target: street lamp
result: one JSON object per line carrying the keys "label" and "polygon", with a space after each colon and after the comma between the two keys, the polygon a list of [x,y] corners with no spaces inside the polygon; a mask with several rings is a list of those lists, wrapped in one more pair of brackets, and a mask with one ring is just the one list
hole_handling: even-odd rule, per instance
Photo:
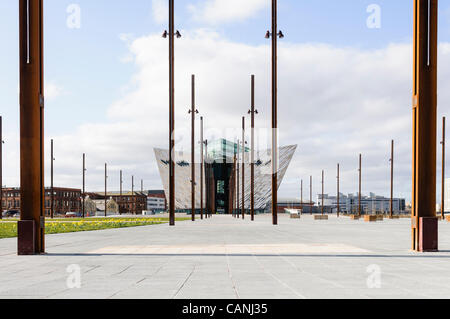
{"label": "street lamp", "polygon": [[250,162],[251,168],[251,189],[250,206],[251,220],[254,221],[254,161],[255,163],[254,154],[254,146],[255,148],[254,142],[255,136],[254,132],[255,128],[255,114],[258,114],[258,110],[255,109],[255,77],[253,74],[251,77],[251,108],[248,112],[251,116],[251,158]]}
{"label": "street lamp", "polygon": [[272,221],[274,226],[278,224],[277,212],[278,206],[278,198],[277,194],[278,188],[278,175],[277,171],[278,167],[278,160],[277,156],[278,150],[278,140],[277,131],[278,127],[277,114],[278,110],[277,109],[277,39],[280,38],[280,39],[284,38],[284,34],[280,31],[278,31],[277,22],[277,0],[272,0],[272,31],[267,31],[265,36],[267,39],[272,38]]}
{"label": "street lamp", "polygon": [[163,38],[169,38],[169,220],[170,218],[169,226],[175,226],[175,165],[173,157],[174,146],[175,136],[174,138],[175,124],[175,115],[174,117],[175,106],[174,91],[175,87],[174,78],[175,78],[174,71],[175,54],[174,49],[174,37],[180,38],[181,36],[180,32],[174,29],[174,0],[169,0],[169,31],[165,30],[163,34]]}
{"label": "street lamp", "polygon": [[[188,113],[191,114],[191,209],[192,221],[195,221],[195,115],[200,113],[195,106],[195,75],[192,75],[191,78],[191,108]],[[203,214],[200,218],[203,219]]]}

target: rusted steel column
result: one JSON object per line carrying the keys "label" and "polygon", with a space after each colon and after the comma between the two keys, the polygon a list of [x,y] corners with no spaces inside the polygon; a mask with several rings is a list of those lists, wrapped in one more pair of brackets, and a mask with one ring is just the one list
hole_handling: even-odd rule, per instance
{"label": "rusted steel column", "polygon": [[278,207],[278,137],[277,104],[277,71],[278,73],[277,64],[277,35],[278,31],[277,20],[277,0],[272,0],[272,219],[273,225],[278,225],[278,213],[277,215]]}
{"label": "rusted steel column", "polygon": [[[195,176],[195,115],[198,114],[198,110],[196,110],[195,103],[195,75],[191,75],[191,99],[192,97],[191,109],[188,111],[191,115],[191,215],[192,221],[195,221],[195,185],[196,181]],[[201,219],[203,219],[203,215],[201,213]]]}
{"label": "rusted steel column", "polygon": [[250,208],[251,220],[254,221],[254,164],[255,160],[254,156],[255,138],[255,114],[258,114],[258,112],[255,108],[255,77],[253,74],[251,77],[251,108],[249,112],[251,115],[251,157],[250,161],[251,171],[251,185],[250,204]]}
{"label": "rusted steel column", "polygon": [[132,200],[132,214],[135,215],[136,215],[135,203],[134,188],[134,174],[132,177],[132,194],[131,192]]}
{"label": "rusted steel column", "polygon": [[50,216],[52,220],[54,217],[54,142],[52,138],[51,143],[51,216]]}
{"label": "rusted steel column", "polygon": [[242,219],[245,219],[245,117],[242,117]]}
{"label": "rusted steel column", "polygon": [[3,143],[2,130],[2,116],[0,116],[0,220],[2,219],[3,207],[3,191],[2,172],[2,165],[3,161],[2,150]]}
{"label": "rusted steel column", "polygon": [[322,190],[321,207],[321,214],[324,215],[324,172],[322,169]]}
{"label": "rusted steel column", "polygon": [[313,212],[312,210],[313,204],[312,206],[313,201],[312,200],[312,184],[313,178],[314,177],[310,176],[310,212],[311,216]]}
{"label": "rusted steel column", "polygon": [[[120,193],[119,199],[120,197],[120,202],[124,203],[123,202],[123,196],[122,198],[123,191],[123,173],[121,169],[120,171],[120,189],[119,193]],[[121,214],[120,208],[120,204],[119,207],[119,214]],[[126,209],[123,210],[126,211]]]}
{"label": "rusted steel column", "polygon": [[341,216],[340,215],[340,164],[337,164],[337,217]]}
{"label": "rusted steel column", "polygon": [[358,201],[358,215],[360,218],[362,213],[361,206],[361,194],[362,186],[361,188],[362,176],[362,156],[360,153],[359,158],[359,170],[358,168],[359,174],[359,184]]}
{"label": "rusted steel column", "polygon": [[300,205],[301,209],[300,211],[302,215],[303,212],[303,180],[301,180],[301,196]]}
{"label": "rusted steel column", "polygon": [[414,61],[413,84],[413,166],[412,209],[412,250],[417,251],[438,251],[438,225],[436,215],[436,153],[437,131],[437,36],[438,0],[414,0]]}
{"label": "rusted steel column", "polygon": [[19,0],[19,32],[20,54],[20,120],[21,188],[21,219],[18,225],[18,255],[40,254],[45,252],[44,229],[45,225],[44,206],[44,113],[43,48],[43,0]]}
{"label": "rusted steel column", "polygon": [[[203,117],[200,117],[200,123],[201,121],[200,130],[200,211],[202,219],[204,214],[203,209],[203,194],[204,190],[203,186],[204,182],[204,153],[203,149],[204,145],[204,140],[203,132],[204,128]],[[205,217],[208,218],[208,216],[206,213]]]}
{"label": "rusted steel column", "polygon": [[239,219],[240,215],[240,193],[239,189],[240,181],[240,167],[239,169],[240,163],[240,142],[238,139],[237,144],[237,216]]}
{"label": "rusted steel column", "polygon": [[445,131],[446,123],[446,119],[447,118],[443,117],[442,134],[442,143],[441,141],[442,147],[442,167],[441,188],[441,217],[443,221],[445,218],[445,150],[446,140]]}
{"label": "rusted steel column", "polygon": [[85,212],[86,214],[85,207],[85,182],[86,164],[85,160],[86,158],[85,153],[83,153],[83,161],[82,178],[83,183],[82,198],[83,205],[82,210],[82,217],[85,218]]}
{"label": "rusted steel column", "polygon": [[105,211],[104,216],[107,217],[107,177],[108,179],[107,172],[107,165],[105,162],[105,171],[104,175],[105,191],[105,197],[104,201],[105,207]]}
{"label": "rusted steel column", "polygon": [[391,143],[391,160],[390,158],[391,166],[391,176],[390,193],[390,218],[394,217],[393,216],[393,192],[394,174],[394,140],[392,140]]}

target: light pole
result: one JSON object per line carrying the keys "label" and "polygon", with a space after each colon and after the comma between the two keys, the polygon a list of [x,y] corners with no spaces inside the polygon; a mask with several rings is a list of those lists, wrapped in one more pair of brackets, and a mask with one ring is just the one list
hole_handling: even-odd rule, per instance
{"label": "light pole", "polygon": [[391,156],[390,161],[391,165],[391,169],[390,176],[391,174],[390,193],[390,217],[392,220],[393,216],[393,185],[394,179],[393,181],[394,175],[394,140],[392,140],[391,143]]}
{"label": "light pole", "polygon": [[[195,106],[195,75],[191,75],[191,95],[192,99],[191,108],[188,113],[191,114],[191,209],[192,221],[195,221],[195,115],[199,113]],[[203,219],[203,216],[200,217]]]}
{"label": "light pole", "polygon": [[321,207],[321,213],[323,217],[324,214],[324,170],[322,170],[322,190]]}
{"label": "light pole", "polygon": [[239,169],[240,163],[240,152],[239,147],[240,149],[240,142],[238,138],[237,145],[237,218],[241,217],[240,216],[240,208],[239,210],[240,202],[239,186],[240,182],[240,167]]}
{"label": "light pole", "polygon": [[135,199],[134,192],[134,174],[132,177],[132,190],[131,194],[132,198],[132,214],[135,215],[136,215]]}
{"label": "light pole", "polygon": [[255,77],[253,74],[251,77],[251,108],[248,113],[251,114],[251,157],[250,161],[251,175],[251,187],[250,202],[250,206],[251,220],[254,221],[254,164],[255,160],[254,155],[255,142],[254,144],[255,136],[255,114],[258,114],[258,110],[255,109]]}
{"label": "light pole", "polygon": [[83,190],[83,202],[82,217],[85,218],[85,181],[86,165],[86,161],[85,163],[86,157],[84,152],[83,155],[83,168],[82,172]]}
{"label": "light pole", "polygon": [[340,165],[338,162],[337,167],[337,217],[341,216],[340,215]]}
{"label": "light pole", "polygon": [[445,217],[445,151],[446,137],[445,133],[446,121],[446,117],[443,117],[442,130],[442,139],[441,143],[442,147],[442,170],[441,191],[441,217],[443,221]]}
{"label": "light pole", "polygon": [[266,38],[272,37],[272,219],[273,225],[278,225],[278,220],[277,216],[278,202],[277,192],[278,188],[278,172],[277,174],[278,166],[278,136],[277,131],[278,127],[277,116],[278,113],[277,106],[277,38],[285,38],[281,31],[278,32],[277,21],[277,0],[272,0],[272,31],[267,31]]}
{"label": "light pole", "polygon": [[[200,157],[201,161],[200,168],[200,208],[201,218],[203,218],[203,206],[204,208],[203,201],[203,196],[204,188],[203,190],[204,180],[204,151],[203,146],[204,148],[203,132],[204,128],[203,117],[200,117],[200,123],[201,121],[200,130]],[[207,220],[208,216],[206,213],[205,217]]]}
{"label": "light pole", "polygon": [[312,209],[313,205],[312,194],[312,184],[313,178],[314,177],[310,176],[310,212],[311,216],[313,213]]}
{"label": "light pole", "polygon": [[54,159],[55,161],[54,154],[54,142],[52,138],[51,143],[51,219],[55,218],[54,217]]}
{"label": "light pole", "polygon": [[0,220],[2,219],[3,209],[3,189],[2,170],[2,166],[3,161],[2,148],[4,141],[3,142],[2,125],[2,116],[0,116]]}
{"label": "light pole", "polygon": [[301,207],[300,214],[304,213],[303,212],[303,178],[301,181],[301,192],[300,207]]}
{"label": "light pole", "polygon": [[174,24],[174,0],[169,0],[169,31],[164,31],[163,36],[165,38],[169,37],[169,219],[170,219],[169,223],[170,227],[175,225],[175,164],[173,156],[175,139],[175,114],[174,116],[175,108],[175,101],[174,97],[175,89],[175,83],[174,64],[175,60],[174,41],[175,36],[180,39],[181,35],[179,31],[175,31]]}
{"label": "light pole", "polygon": [[104,216],[107,217],[107,177],[108,179],[107,170],[107,163],[105,163],[105,172],[104,176],[105,182],[104,180],[105,186],[105,197],[104,201],[105,209]]}
{"label": "light pole", "polygon": [[358,216],[361,217],[361,183],[362,177],[361,179],[362,173],[362,156],[360,153],[359,158],[359,185],[358,202]]}
{"label": "light pole", "polygon": [[245,117],[242,117],[242,219],[245,219],[245,142]]}

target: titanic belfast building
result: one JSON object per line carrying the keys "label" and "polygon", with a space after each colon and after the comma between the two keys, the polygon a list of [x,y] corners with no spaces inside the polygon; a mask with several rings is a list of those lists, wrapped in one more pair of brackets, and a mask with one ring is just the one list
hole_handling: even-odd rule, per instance
{"label": "titanic belfast building", "polygon": [[[250,210],[251,170],[251,152],[247,147],[243,153],[242,146],[224,139],[220,139],[209,142],[205,150],[203,173],[203,207],[209,211],[221,214],[231,214],[238,202],[242,206],[242,185],[244,185],[244,206],[246,210]],[[254,187],[255,211],[263,212],[271,202],[271,177],[272,169],[271,150],[254,152]],[[184,152],[175,152],[175,199],[177,212],[190,211],[191,207],[191,154]],[[167,197],[169,191],[169,150],[154,149],[156,159],[164,189]],[[279,159],[278,176],[278,187],[280,186],[289,165],[297,147],[296,144],[279,148],[278,155]],[[196,210],[200,211],[201,187],[200,183],[201,169],[200,151],[196,154],[195,173],[195,181],[196,187],[195,204]]]}

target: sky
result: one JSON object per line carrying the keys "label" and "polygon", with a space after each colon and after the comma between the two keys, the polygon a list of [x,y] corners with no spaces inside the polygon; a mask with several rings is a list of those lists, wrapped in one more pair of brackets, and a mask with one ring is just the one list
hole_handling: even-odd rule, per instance
{"label": "sky", "polygon": [[[301,178],[308,189],[309,175],[314,176],[314,194],[320,193],[321,170],[325,170],[325,193],[335,194],[336,186],[336,164],[341,165],[341,192],[356,193],[358,188],[358,154],[363,153],[363,193],[389,194],[389,163],[391,138],[396,141],[395,196],[411,199],[411,172],[412,0],[313,0],[279,0],[279,27],[286,36],[279,43],[279,105],[280,145],[298,144],[298,148],[280,189],[279,197],[299,197]],[[45,90],[46,185],[49,185],[50,139],[55,142],[55,185],[81,188],[82,152],[87,154],[87,191],[102,190],[104,162],[109,164],[109,184],[112,189],[119,188],[119,169],[124,170],[125,188],[131,188],[131,175],[144,180],[145,189],[158,189],[162,187],[153,151],[154,147],[168,148],[168,41],[160,36],[167,27],[167,0],[78,0],[44,0]],[[270,0],[175,0],[175,24],[184,37],[176,40],[176,120],[178,149],[189,151],[190,108],[190,76],[196,74],[197,107],[205,120],[206,139],[233,131],[240,136],[241,116],[246,116],[250,103],[250,74],[256,76],[256,104],[259,111],[255,124],[261,131],[270,126],[270,42],[263,37],[270,26]],[[4,140],[3,185],[19,186],[18,27],[18,1],[0,0],[0,35],[2,39],[0,54],[0,114],[3,118]],[[450,94],[445,89],[450,83],[450,2],[439,1],[439,118],[449,112]],[[373,8],[380,9],[379,19],[372,20]]]}

